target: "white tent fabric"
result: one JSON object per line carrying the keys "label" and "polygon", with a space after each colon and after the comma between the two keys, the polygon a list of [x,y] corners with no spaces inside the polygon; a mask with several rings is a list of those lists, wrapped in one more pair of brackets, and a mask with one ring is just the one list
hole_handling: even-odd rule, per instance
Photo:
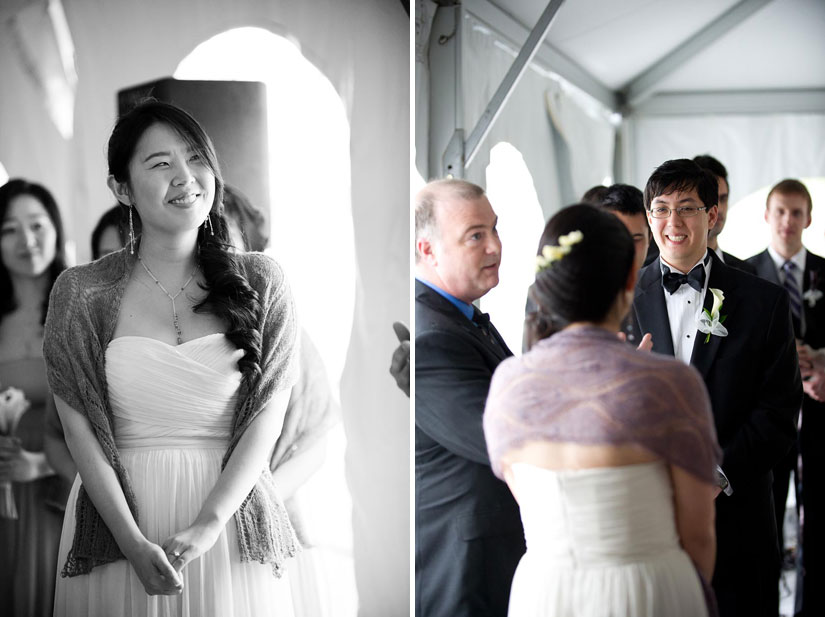
{"label": "white tent fabric", "polygon": [[[527,70],[481,146],[478,154],[466,170],[465,178],[482,186],[486,185],[486,169],[490,159],[490,150],[499,142],[509,142],[521,153],[532,178],[542,209],[546,216],[557,210],[561,205],[551,123],[544,102],[544,95],[549,83],[548,75],[535,68]],[[485,24],[467,13],[462,40],[462,76],[463,126],[467,135],[477,122],[502,79],[513,62],[517,51]]]}
{"label": "white tent fabric", "polygon": [[[390,325],[395,320],[409,321],[409,172],[409,20],[400,2],[377,0],[320,0],[310,3],[262,0],[242,0],[228,5],[218,0],[192,0],[172,3],[162,0],[135,3],[82,0],[64,5],[76,50],[77,84],[73,140],[64,140],[49,118],[40,93],[28,78],[7,36],[0,37],[0,74],[4,79],[4,95],[0,99],[0,159],[11,177],[22,176],[45,184],[54,193],[65,214],[67,236],[76,240],[80,262],[88,259],[87,239],[98,216],[113,201],[106,187],[105,144],[115,120],[117,90],[172,74],[180,61],[199,43],[232,27],[257,26],[297,38],[305,54],[331,81],[345,104],[351,131],[351,204],[357,251],[355,317],[340,393],[348,442],[347,476],[353,499],[355,558],[361,616],[407,615],[409,604],[409,403],[388,374],[389,361],[396,342]],[[319,247],[319,257],[334,265],[334,247]],[[13,16],[14,7],[2,8],[3,20]],[[335,319],[335,298],[330,298],[329,317]]]}
{"label": "white tent fabric", "polygon": [[787,177],[825,176],[825,113],[819,114],[800,114],[641,116],[636,117],[630,121],[631,140],[634,146],[632,182],[641,188],[655,167],[668,159],[693,157],[700,154],[710,153],[726,165],[731,185],[730,204],[760,188]]}
{"label": "white tent fabric", "polygon": [[609,120],[607,112],[595,103],[587,104],[582,102],[584,95],[577,96],[561,83],[553,81],[545,97],[549,112],[555,126],[567,145],[570,161],[570,170],[574,200],[577,200],[592,186],[604,183],[606,177],[612,177],[616,130]]}

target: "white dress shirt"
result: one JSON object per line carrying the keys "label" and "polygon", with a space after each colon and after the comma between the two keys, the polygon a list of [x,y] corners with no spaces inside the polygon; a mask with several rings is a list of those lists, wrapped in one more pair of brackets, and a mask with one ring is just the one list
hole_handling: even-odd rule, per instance
{"label": "white dress shirt", "polygon": [[[698,319],[703,308],[705,295],[707,291],[712,262],[709,258],[704,266],[705,272],[705,282],[701,292],[694,290],[691,286],[684,284],[672,294],[663,289],[671,332],[675,357],[689,365],[696,337],[702,335],[697,330]],[[660,267],[675,272],[680,272],[671,267],[660,256]],[[702,264],[707,256],[707,250],[704,256],[694,266]]]}

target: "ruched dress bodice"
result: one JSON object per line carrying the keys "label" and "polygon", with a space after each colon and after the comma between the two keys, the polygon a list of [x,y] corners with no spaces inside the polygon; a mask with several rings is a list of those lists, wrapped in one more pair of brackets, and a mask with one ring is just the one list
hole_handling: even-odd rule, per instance
{"label": "ruched dress bodice", "polygon": [[691,561],[680,545],[675,522],[672,485],[667,467],[662,461],[619,467],[554,471],[525,464],[512,464],[512,486],[519,500],[527,547],[513,581],[509,616],[600,616],[605,617],[704,616],[707,612],[699,577]]}
{"label": "ruched dress bodice", "polygon": [[234,347],[223,334],[212,334],[174,347],[150,338],[130,336],[120,337],[110,343],[106,356],[109,397],[114,419],[114,434],[119,449],[144,448],[226,447],[231,432],[241,375],[236,364],[244,352]]}
{"label": "ruched dress bodice", "polygon": [[[113,340],[106,351],[106,375],[116,443],[134,490],[140,530],[149,541],[159,545],[172,535],[190,527],[221,475],[221,464],[232,430],[241,376],[237,362],[243,354],[222,334],[212,334],[174,346],[147,337],[125,336]],[[291,616],[293,612],[287,576],[276,580],[269,565],[241,561],[235,520],[230,519],[214,546],[181,570],[184,588],[180,596],[148,596],[134,569],[125,559],[94,568],[89,574],[58,579],[55,606],[56,617],[107,617],[113,615],[157,617],[197,617],[214,614],[228,617]],[[60,550],[60,566],[65,562],[75,528],[74,509],[79,484],[77,480],[70,497]]]}

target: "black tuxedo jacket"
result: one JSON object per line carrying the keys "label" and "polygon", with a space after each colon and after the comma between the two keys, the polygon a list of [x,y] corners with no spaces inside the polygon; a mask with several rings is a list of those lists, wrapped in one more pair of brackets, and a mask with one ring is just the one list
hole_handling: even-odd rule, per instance
{"label": "black tuxedo jacket", "polygon": [[756,268],[748,261],[742,260],[722,250],[724,262],[727,266],[735,268],[751,274],[757,275]]}
{"label": "black tuxedo jacket", "polygon": [[498,364],[512,354],[493,326],[490,339],[451,303],[421,282],[416,281],[415,308],[415,477],[416,519],[415,523],[416,579],[415,600],[417,617],[448,617],[505,616],[512,578],[519,560],[526,549],[518,507],[508,487],[492,473],[482,427],[482,417],[492,375]]}
{"label": "black tuxedo jacket", "polygon": [[[818,299],[813,305],[803,299],[803,308],[806,326],[803,341],[815,349],[825,347],[825,297]],[[806,265],[803,277],[803,293],[817,289],[825,292],[825,259],[808,251],[806,257]],[[780,280],[774,263],[768,251],[766,250],[746,260],[749,264],[753,266],[758,276],[781,286]]]}
{"label": "black tuxedo jacket", "polygon": [[[711,250],[712,263],[708,287],[722,289],[725,298],[719,314],[727,316],[724,324],[728,331],[726,338],[712,335],[706,344],[704,334],[696,332],[691,363],[702,374],[710,396],[718,440],[723,450],[723,467],[734,491],[733,496],[720,495],[716,501],[717,558],[713,584],[716,590],[722,616],[733,613],[762,615],[771,599],[760,595],[760,582],[776,585],[771,576],[778,558],[776,527],[772,497],[772,468],[788,451],[795,440],[795,423],[802,395],[801,384],[786,291],[778,286],[724,264]],[[653,335],[653,351],[673,356],[674,350],[662,284],[661,264],[657,261],[642,269],[636,289],[632,314],[637,338],[648,331]],[[707,292],[704,307],[711,310],[713,296]],[[741,602],[751,602],[754,612],[746,606]],[[734,610],[726,610],[726,605],[735,605]]]}
{"label": "black tuxedo jacket", "polygon": [[[825,433],[825,403],[821,403],[805,395],[802,404],[802,417],[799,435],[799,451],[802,457],[802,502],[804,506],[803,557],[804,578],[803,591],[803,614],[825,614],[825,595],[822,584],[825,579],[825,450],[821,447]],[[805,329],[802,340],[814,348],[825,348],[825,296],[812,304],[803,298],[802,304],[805,320]],[[803,278],[803,293],[814,290],[825,292],[825,259],[807,251],[805,272]],[[769,254],[767,250],[747,260],[757,268],[759,276],[779,284],[778,272]]]}

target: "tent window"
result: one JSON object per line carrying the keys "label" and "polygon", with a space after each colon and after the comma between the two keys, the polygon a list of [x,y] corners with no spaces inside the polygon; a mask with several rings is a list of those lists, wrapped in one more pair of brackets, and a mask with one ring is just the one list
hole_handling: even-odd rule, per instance
{"label": "tent window", "polygon": [[[335,400],[346,357],[355,305],[355,249],[350,197],[349,125],[342,100],[328,79],[304,57],[296,43],[262,28],[239,28],[220,33],[196,47],[179,65],[173,76],[178,79],[242,81],[263,81],[267,89],[270,177],[270,252],[285,269],[295,298],[301,326],[306,330],[324,360]],[[318,615],[335,605],[336,614],[355,615],[357,606],[353,566],[351,520],[339,514],[351,508],[341,462],[347,442],[340,423],[328,433],[325,463],[298,491],[307,526],[314,530],[315,547],[323,556],[320,562],[314,560],[312,576],[325,596],[316,598]],[[329,502],[338,505],[334,512],[328,509]]]}
{"label": "tent window", "polygon": [[[202,43],[181,62],[174,74],[177,79],[257,81],[266,83],[267,91],[270,173],[271,215],[270,250],[286,270],[295,296],[302,324],[323,356],[336,395],[349,341],[355,298],[355,253],[350,191],[349,127],[343,103],[329,80],[303,56],[296,43],[264,29],[248,27],[226,31]],[[329,319],[330,303],[334,302],[335,319]]]}
{"label": "tent window", "polygon": [[493,147],[490,154],[490,163],[486,171],[487,195],[498,217],[498,230],[502,245],[502,259],[499,285],[481,299],[482,310],[490,313],[492,320],[512,351],[518,355],[522,347],[523,324],[527,290],[534,280],[536,248],[544,225],[544,219],[532,178],[520,152],[509,143],[501,142]]}

